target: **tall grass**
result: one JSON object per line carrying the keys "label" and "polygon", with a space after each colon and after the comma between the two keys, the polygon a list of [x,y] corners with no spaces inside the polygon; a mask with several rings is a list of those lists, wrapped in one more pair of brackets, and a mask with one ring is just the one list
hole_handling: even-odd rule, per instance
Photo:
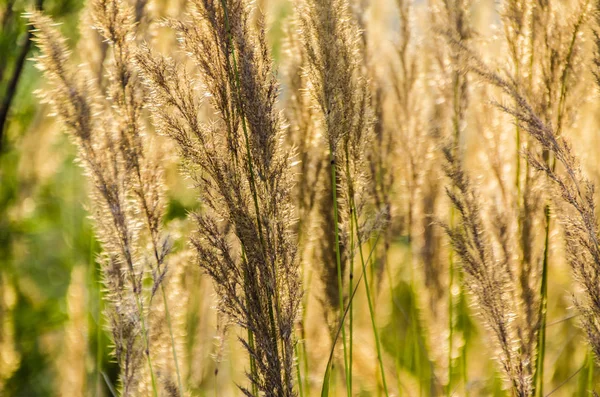
{"label": "tall grass", "polygon": [[[500,396],[587,395],[596,391],[595,368],[600,356],[600,253],[595,202],[595,138],[600,46],[597,5],[588,0],[509,0],[492,4],[459,0],[421,2],[377,0],[268,0],[89,0],[79,19],[78,46],[66,44],[71,33],[39,10],[26,14],[31,27],[16,57],[29,54],[29,34],[38,48],[33,57],[45,80],[36,94],[43,100],[35,107],[24,98],[31,88],[5,76],[32,73],[28,61],[16,68],[0,61],[0,84],[9,91],[3,141],[8,149],[0,158],[0,254],[4,255],[0,275],[0,394],[13,396],[53,389],[60,395],[184,396],[199,395],[295,396],[328,395],[489,395]],[[58,179],[65,156],[55,126],[45,118],[50,109],[72,143],[87,184],[79,189],[72,168],[68,186]],[[42,312],[53,326],[25,340],[31,308],[57,298],[60,313]],[[88,195],[84,205],[96,233],[84,245],[75,238],[79,190]],[[62,238],[47,236],[49,202],[67,207],[59,218]],[[0,25],[10,27],[15,3],[0,4]],[[21,105],[30,119],[38,110],[26,135],[17,116]],[[58,289],[39,281],[40,257],[48,264],[46,280],[55,280]],[[48,247],[60,241],[70,255],[58,258]],[[43,4],[49,15],[56,15],[56,1]],[[57,179],[56,187],[48,193],[46,181]],[[57,263],[63,263],[61,277],[53,276]],[[36,389],[35,379],[50,381]]]}

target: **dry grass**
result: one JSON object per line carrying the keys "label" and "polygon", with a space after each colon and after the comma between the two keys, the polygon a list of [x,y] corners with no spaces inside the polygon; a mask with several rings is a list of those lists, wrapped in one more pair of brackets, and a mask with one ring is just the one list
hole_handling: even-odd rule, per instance
{"label": "dry grass", "polygon": [[[54,383],[62,395],[178,396],[241,393],[248,396],[405,395],[589,395],[595,388],[593,357],[600,357],[600,251],[595,200],[594,148],[584,147],[599,123],[593,117],[600,88],[600,8],[589,0],[554,1],[508,0],[494,5],[461,0],[430,1],[426,5],[403,0],[303,0],[298,2],[233,0],[144,1],[90,0],[79,21],[81,42],[73,53],[53,20],[37,10],[28,14],[39,53],[34,60],[47,81],[39,92],[75,145],[88,184],[89,210],[101,250],[96,259],[102,273],[104,320],[119,381],[103,368],[101,348],[92,353],[88,339],[100,346],[101,329],[93,336],[83,298],[99,287],[86,283],[84,265],[74,265],[68,291],[68,317],[60,343],[71,348],[58,355],[53,369],[62,378]],[[13,291],[25,286],[0,277],[0,355],[0,388],[15,375],[23,358],[15,350]],[[189,201],[179,217],[172,214],[181,195]]]}

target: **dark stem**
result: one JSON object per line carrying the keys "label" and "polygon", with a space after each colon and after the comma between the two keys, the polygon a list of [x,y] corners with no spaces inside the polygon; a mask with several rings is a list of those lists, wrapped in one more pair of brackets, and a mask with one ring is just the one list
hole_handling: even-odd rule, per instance
{"label": "dark stem", "polygon": [[[5,11],[2,17],[1,24],[0,22],[2,35],[7,36],[8,24],[11,19],[13,11],[12,9],[14,4],[14,0],[8,0],[7,2]],[[8,61],[8,56],[0,58],[0,82],[2,82],[4,78],[4,73],[7,61]]]}
{"label": "dark stem", "polygon": [[[22,74],[27,56],[31,46],[32,28],[29,28],[26,35],[26,40],[21,48],[16,60],[14,69],[8,84],[4,97],[0,106],[0,155],[3,150],[3,140],[8,114],[18,87],[18,83]],[[35,9],[41,10],[43,5],[43,0],[35,0]]]}

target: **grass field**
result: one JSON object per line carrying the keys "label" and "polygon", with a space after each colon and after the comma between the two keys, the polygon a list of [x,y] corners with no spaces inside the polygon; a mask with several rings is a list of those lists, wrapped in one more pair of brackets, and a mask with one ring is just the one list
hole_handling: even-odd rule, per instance
{"label": "grass field", "polygon": [[0,396],[470,396],[593,396],[600,388],[600,249],[595,187],[600,181],[600,3],[585,0],[95,0],[0,0]]}

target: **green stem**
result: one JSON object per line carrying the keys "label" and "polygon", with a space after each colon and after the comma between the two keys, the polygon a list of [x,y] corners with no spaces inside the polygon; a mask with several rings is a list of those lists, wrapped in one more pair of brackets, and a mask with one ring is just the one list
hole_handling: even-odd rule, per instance
{"label": "green stem", "polygon": [[[352,395],[353,361],[353,324],[354,320],[353,311],[353,303],[352,300],[349,304],[349,355],[349,375],[348,382],[350,391],[349,394]],[[350,268],[349,271],[349,285],[348,289],[349,297],[352,292],[353,288],[353,263],[354,265],[353,257],[354,243],[353,226],[353,222],[351,217],[351,243],[349,263]]]}
{"label": "green stem", "polygon": [[294,347],[296,358],[296,362],[297,376],[298,380],[297,380],[299,391],[299,393],[300,397],[304,397],[304,391],[303,387],[302,378],[300,367],[300,353],[298,348],[298,344],[297,343]]}
{"label": "green stem", "polygon": [[351,397],[350,390],[349,375],[350,377],[346,337],[346,333],[344,323],[344,312],[343,291],[342,272],[341,263],[340,242],[338,212],[337,187],[336,166],[334,156],[333,148],[330,147],[331,182],[334,219],[335,247],[337,274],[340,318],[344,358],[344,366],[346,378],[347,393]]}
{"label": "green stem", "polygon": [[[391,302],[392,308],[395,304],[394,299],[394,294],[393,279],[390,268],[389,266],[385,266],[385,271],[388,279],[390,298],[391,298]],[[401,366],[400,349],[396,349],[396,355],[395,362],[397,382],[400,387],[401,383]],[[397,345],[400,345],[399,341]]]}
{"label": "green stem", "polygon": [[[468,339],[468,333],[466,330],[467,324],[465,324],[465,311],[461,310],[460,325],[463,332],[464,343],[462,347],[461,358],[461,362],[462,378],[464,386],[464,393],[465,397],[469,397],[468,384],[467,357]],[[461,309],[465,309],[466,307],[464,289],[460,288],[460,295]],[[463,285],[462,276],[463,275],[459,274],[460,283],[461,287]]]}
{"label": "green stem", "polygon": [[[354,235],[354,217],[352,216],[354,209],[352,206],[350,209],[350,242],[349,259],[348,263],[350,268],[349,271],[349,279],[348,296],[352,295],[353,287],[354,257],[355,244]],[[349,390],[350,388],[349,394],[352,395],[353,367],[353,325],[354,321],[353,310],[353,301],[349,301],[349,329],[350,333],[349,338]],[[346,172],[351,182],[350,175],[349,152],[347,143],[345,148],[346,162]],[[348,194],[351,198],[353,194],[353,187],[350,181],[348,188]]]}
{"label": "green stem", "polygon": [[[251,373],[253,377],[257,377],[257,369],[255,359],[253,355],[254,354],[250,354],[250,361]],[[253,332],[249,329],[247,330],[248,338],[248,342],[251,350],[255,351],[255,345],[254,336]],[[252,379],[251,386],[252,388],[252,392],[254,396],[258,396],[258,391],[256,383]]]}
{"label": "green stem", "polygon": [[[302,321],[300,329],[300,335],[302,342],[302,357],[304,360],[304,388],[309,395],[310,393],[310,385],[308,379],[309,374],[308,367],[308,352],[306,348],[306,330],[305,326],[306,322],[306,312],[308,304],[308,293],[303,297],[302,314]],[[308,273],[308,279],[306,282],[306,286],[305,291],[310,291],[310,286],[312,283],[312,272],[309,268]]]}
{"label": "green stem", "polygon": [[[376,259],[372,255],[370,261],[369,259],[367,265],[370,266],[370,270],[371,282],[370,286],[371,290],[375,289],[376,275],[375,266],[376,268]],[[373,317],[375,317],[376,319],[377,313],[377,305],[375,300],[373,303]],[[377,392],[378,396],[380,396],[382,391],[380,386],[378,383]],[[371,249],[370,244],[368,246],[370,250]],[[377,363],[377,366],[379,366],[379,363]]]}
{"label": "green stem", "polygon": [[385,395],[389,397],[388,389],[385,374],[385,370],[382,357],[380,342],[377,329],[369,284],[367,277],[366,266],[362,248],[362,244],[358,228],[358,219],[356,211],[356,207],[353,196],[350,197],[351,205],[351,211],[354,218],[354,224],[356,228],[356,232],[359,254],[361,261],[362,271],[364,275],[364,281],[372,328],[375,339],[377,355],[381,372],[382,381],[384,389]]}
{"label": "green stem", "polygon": [[[550,213],[550,208],[548,204],[545,207],[545,240],[543,262],[541,292],[540,317],[540,325],[538,345],[539,354],[537,360],[537,370],[534,376],[534,389],[539,384],[538,395],[543,396],[544,367],[545,347],[547,312],[547,295],[548,273],[549,251]],[[584,20],[585,12],[582,11],[575,25],[568,50],[566,60],[566,65],[561,76],[561,81],[558,107],[557,128],[557,135],[560,136],[562,128],[562,124],[564,113],[564,108],[568,91],[567,80],[575,47],[575,43],[580,27]],[[553,156],[547,162],[554,172],[556,161]],[[587,9],[587,1],[583,9]]]}
{"label": "green stem", "polygon": [[[410,323],[410,328],[415,340],[419,339],[418,319],[417,312],[417,304],[415,290],[416,292],[413,263],[413,257],[412,238],[411,234],[412,228],[412,221],[410,219],[408,229],[409,230],[408,239],[408,262],[409,270],[411,299],[410,306],[410,313],[409,317]],[[421,356],[417,350],[417,352],[414,357],[415,361],[415,366],[420,375],[419,386],[419,396],[423,396],[423,381],[425,378],[423,375],[424,368],[421,364]],[[412,208],[410,211],[412,214]],[[412,217],[408,218],[412,219]]]}
{"label": "green stem", "polygon": [[587,384],[587,394],[589,395],[593,395],[594,393],[593,388],[594,390],[594,366],[595,368],[594,356],[593,352],[589,349],[587,360],[588,358],[588,363]]}
{"label": "green stem", "polygon": [[[333,357],[335,349],[335,345],[343,328],[344,322],[346,317],[348,313],[349,305],[344,310],[341,317],[340,323],[337,329],[332,336],[332,345],[330,350],[323,381],[321,393],[321,397],[329,397],[329,383],[330,381]],[[353,300],[355,296],[359,286],[362,278],[366,275],[364,267],[358,279],[357,283],[353,291],[351,296],[349,297],[349,301]],[[374,250],[379,239],[379,233],[376,238],[372,248],[367,258],[368,263]]]}
{"label": "green stem", "polygon": [[[449,255],[449,277],[448,300],[449,341],[448,342],[449,346],[448,353],[448,376],[447,395],[448,397],[452,394],[453,362],[453,357],[454,317],[454,308],[453,293],[452,291],[454,283],[454,257],[452,248],[450,248]],[[459,120],[460,108],[459,99],[460,75],[456,71],[453,80],[453,109],[454,107],[453,123],[454,143],[456,148],[458,148],[460,144],[460,127]],[[454,207],[451,207],[450,212],[450,228],[454,227]]]}
{"label": "green stem", "polygon": [[[544,211],[546,224],[545,225],[545,240],[543,262],[541,290],[540,319],[540,325],[538,345],[539,354],[537,360],[537,370],[534,376],[534,389],[539,384],[538,395],[543,397],[544,367],[545,348],[547,313],[547,296],[549,249],[550,217],[550,206],[547,204]],[[585,14],[582,12],[575,26],[571,39],[566,59],[566,65],[561,76],[560,97],[559,95],[557,126],[557,135],[560,135],[562,128],[562,120],[564,113],[564,108],[567,95],[567,80],[577,36]],[[554,171],[556,163],[553,155],[548,162],[552,170]],[[584,8],[587,8],[587,1]]]}
{"label": "green stem", "polygon": [[545,342],[546,338],[547,306],[548,288],[547,290],[548,278],[549,248],[550,218],[550,209],[547,204],[544,211],[546,221],[543,259],[542,276],[540,292],[541,298],[539,313],[540,323],[540,327],[538,337],[538,356],[536,359],[536,372],[533,379],[534,395],[543,397],[544,375]]}
{"label": "green stem", "polygon": [[[453,360],[453,356],[452,358],[453,350],[454,326],[454,304],[453,295],[454,275],[455,271],[454,266],[454,251],[450,246],[449,251],[449,275],[448,298],[448,320],[449,324],[448,351],[448,378],[447,391],[446,393],[448,397],[452,395]],[[454,221],[454,208],[452,207],[450,211],[450,227],[453,227]]]}

